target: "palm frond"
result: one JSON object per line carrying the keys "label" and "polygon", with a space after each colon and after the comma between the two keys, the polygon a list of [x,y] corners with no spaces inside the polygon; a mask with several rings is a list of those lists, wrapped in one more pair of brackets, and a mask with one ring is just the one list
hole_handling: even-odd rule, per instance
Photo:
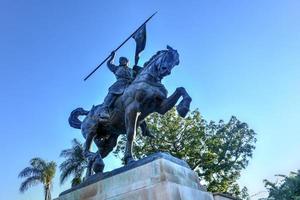
{"label": "palm frond", "polygon": [[43,170],[46,166],[46,161],[38,157],[36,157],[30,160],[30,165],[34,168],[41,170]]}
{"label": "palm frond", "polygon": [[19,190],[22,193],[26,191],[26,189],[27,191],[29,187],[36,185],[41,182],[41,177],[39,176],[32,176],[28,178],[23,182],[22,182],[20,187]]}
{"label": "palm frond", "polygon": [[59,167],[60,169],[60,171],[62,171],[70,167],[71,166],[73,166],[77,168],[86,168],[87,164],[88,164],[86,160],[85,159],[81,159],[71,158],[69,159],[68,159],[62,162]]}
{"label": "palm frond", "polygon": [[60,179],[60,183],[62,184],[71,176],[78,179],[79,178],[81,179],[83,173],[88,163],[84,156],[84,147],[82,143],[76,139],[72,139],[72,146],[70,149],[66,149],[61,152],[60,156],[66,158],[65,161],[62,162],[59,167],[61,172]]}
{"label": "palm frond", "polygon": [[57,165],[54,161],[50,161],[52,162],[47,163],[47,168],[49,168],[49,170],[55,173]]}
{"label": "palm frond", "polygon": [[67,168],[61,172],[60,179],[60,184],[63,184],[73,173],[74,175],[74,170],[70,168]]}
{"label": "palm frond", "polygon": [[31,167],[27,167],[25,168],[20,172],[18,176],[19,178],[23,178],[33,176],[41,176],[41,171],[35,168]]}
{"label": "palm frond", "polygon": [[62,150],[60,154],[60,157],[68,157],[73,154],[73,149],[64,149],[66,150]]}
{"label": "palm frond", "polygon": [[71,186],[73,187],[80,184],[82,181],[81,175],[80,177],[75,176],[72,180],[71,182]]}
{"label": "palm frond", "polygon": [[54,162],[49,162],[51,163],[47,163],[47,165],[45,169],[45,171],[46,171],[48,176],[54,177],[56,170],[56,163]]}
{"label": "palm frond", "polygon": [[81,177],[83,173],[85,168],[81,165],[80,166],[80,162],[79,164],[73,163],[74,164],[65,165],[64,168],[61,168],[60,183],[63,184],[68,178],[69,177],[72,175],[76,176],[80,176]]}
{"label": "palm frond", "polygon": [[72,140],[72,146],[83,146],[82,143],[75,138]]}
{"label": "palm frond", "polygon": [[43,180],[44,184],[50,185],[52,181],[53,177],[54,178],[56,171],[56,163],[54,162],[50,162],[48,163],[47,163],[45,168],[43,172]]}

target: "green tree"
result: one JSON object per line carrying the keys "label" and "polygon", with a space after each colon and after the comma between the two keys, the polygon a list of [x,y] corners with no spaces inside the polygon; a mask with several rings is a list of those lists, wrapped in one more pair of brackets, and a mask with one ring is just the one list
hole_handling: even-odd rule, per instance
{"label": "green tree", "polygon": [[[181,118],[176,112],[174,108],[163,116],[156,113],[149,116],[146,120],[149,129],[156,139],[142,137],[141,134],[137,134],[133,150],[134,155],[138,159],[159,151],[167,152],[176,157],[185,160],[189,165],[199,176],[201,180],[205,181],[208,191],[215,192],[226,192],[236,196],[245,195],[245,189],[241,191],[236,182],[240,175],[241,170],[247,166],[255,147],[254,145],[256,141],[255,132],[249,128],[247,124],[239,121],[236,117],[232,117],[226,124],[222,119],[219,123],[211,122],[208,123],[202,119],[198,110],[193,111],[185,118]],[[114,154],[118,156],[124,151],[124,147],[126,140],[124,136],[119,142]]]}
{"label": "green tree", "polygon": [[44,187],[45,200],[51,200],[51,195],[52,181],[55,175],[56,169],[56,163],[52,161],[51,162],[47,162],[44,160],[40,158],[34,158],[30,160],[30,166],[23,169],[19,174],[19,178],[26,178],[21,184],[21,185],[19,189],[22,193],[26,191],[29,187],[42,183]]}
{"label": "green tree", "polygon": [[280,178],[282,179],[274,183],[267,180],[264,180],[265,186],[267,189],[269,193],[269,195],[267,199],[282,200],[300,200],[300,170],[296,171],[298,172],[291,172],[289,176],[281,175],[275,175]]}
{"label": "green tree", "polygon": [[60,179],[60,183],[62,184],[71,176],[73,176],[72,181],[71,180],[72,187],[81,183],[83,178],[83,174],[85,170],[87,167],[87,161],[84,156],[84,149],[83,144],[76,139],[72,139],[72,146],[70,149],[66,149],[61,152],[60,156],[65,158],[65,161],[62,162],[59,167],[61,172]]}

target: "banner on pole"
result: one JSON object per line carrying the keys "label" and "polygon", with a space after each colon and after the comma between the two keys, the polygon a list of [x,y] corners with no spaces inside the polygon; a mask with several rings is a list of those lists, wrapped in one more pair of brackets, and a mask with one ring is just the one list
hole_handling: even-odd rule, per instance
{"label": "banner on pole", "polygon": [[136,42],[135,60],[135,65],[139,64],[138,63],[139,58],[139,54],[145,49],[146,41],[146,24],[145,24],[132,36],[133,38]]}

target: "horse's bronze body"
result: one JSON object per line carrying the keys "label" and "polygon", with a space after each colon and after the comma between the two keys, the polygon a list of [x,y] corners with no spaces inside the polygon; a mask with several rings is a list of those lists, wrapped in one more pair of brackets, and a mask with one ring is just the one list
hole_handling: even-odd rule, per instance
{"label": "horse's bronze body", "polygon": [[[80,108],[75,109],[70,115],[69,122],[72,127],[81,129],[83,135],[85,139],[85,156],[89,159],[90,163],[87,172],[87,176],[92,175],[92,168],[96,174],[103,171],[104,165],[102,158],[106,157],[113,149],[116,145],[119,134],[127,134],[127,141],[124,158],[126,164],[133,161],[132,152],[132,147],[136,125],[140,126],[144,136],[151,136],[146,126],[144,119],[151,113],[156,112],[163,114],[172,108],[176,104],[180,97],[184,97],[178,105],[177,110],[180,116],[185,117],[189,109],[191,98],[183,87],[178,87],[171,96],[167,97],[167,91],[161,82],[164,77],[170,74],[173,67],[179,64],[179,55],[177,51],[168,46],[166,50],[158,51],[149,61],[144,64],[144,67],[134,81],[125,90],[123,94],[117,98],[114,104],[109,110],[111,116],[109,120],[99,118],[102,109],[101,105],[95,106],[88,112]],[[98,151],[95,153],[90,152],[90,148],[93,140],[98,147]],[[78,120],[78,115],[87,115],[82,122]]]}

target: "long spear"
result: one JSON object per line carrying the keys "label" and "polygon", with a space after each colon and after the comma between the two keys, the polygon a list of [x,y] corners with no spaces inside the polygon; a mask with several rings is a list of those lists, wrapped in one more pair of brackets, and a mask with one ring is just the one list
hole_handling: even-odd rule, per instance
{"label": "long spear", "polygon": [[[123,46],[135,33],[149,21],[157,12],[156,12],[150,16],[147,20],[134,31],[129,37],[114,50],[115,52]],[[95,71],[109,59],[111,55],[110,55],[106,57],[107,58],[103,60],[91,73],[84,78],[84,81],[86,81]]]}

